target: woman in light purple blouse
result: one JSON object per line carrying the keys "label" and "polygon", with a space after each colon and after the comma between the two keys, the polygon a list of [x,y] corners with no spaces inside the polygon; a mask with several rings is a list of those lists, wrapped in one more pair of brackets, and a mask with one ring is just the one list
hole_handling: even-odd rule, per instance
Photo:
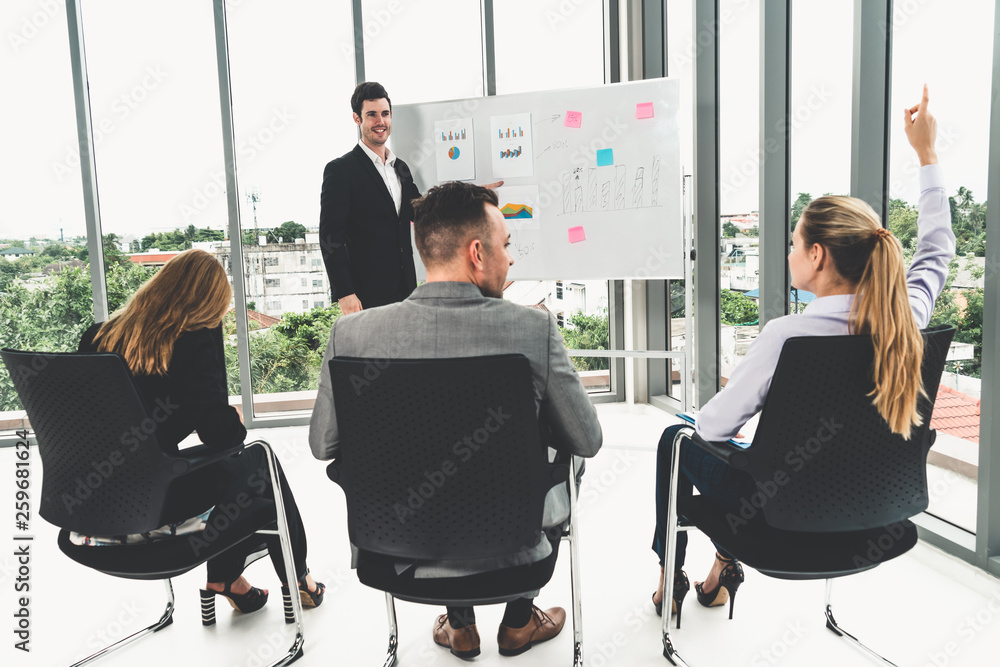
{"label": "woman in light purple blouse", "polygon": [[[936,298],[943,289],[955,247],[949,205],[935,151],[936,121],[927,109],[928,95],[925,85],[921,103],[905,110],[905,133],[919,160],[921,191],[918,222],[918,247],[908,271],[904,268],[901,244],[883,227],[876,213],[863,201],[849,197],[826,196],[809,203],[793,233],[793,248],[788,257],[792,286],[818,296],[802,314],[769,321],[734,372],[725,389],[705,404],[695,423],[696,432],[707,441],[723,441],[733,437],[763,405],[784,341],[794,336],[872,333],[876,357],[880,361],[875,374],[874,403],[893,431],[908,438],[912,427],[920,423],[915,404],[922,389],[919,371],[923,348],[919,330],[929,324]],[[724,507],[738,512],[740,500],[756,491],[751,477],[685,441],[681,445],[680,493],[692,493],[692,485]],[[652,598],[659,614],[662,610],[663,571],[666,518],[666,498],[671,472],[669,446],[681,425],[666,428],[659,444],[657,467],[657,523],[653,546],[660,559],[660,585]],[[699,602],[706,606],[723,605],[744,581],[740,564],[717,545],[717,556],[705,581],[695,584]],[[687,541],[687,532],[678,532],[673,587],[674,610],[678,613],[691,584],[682,569]]]}

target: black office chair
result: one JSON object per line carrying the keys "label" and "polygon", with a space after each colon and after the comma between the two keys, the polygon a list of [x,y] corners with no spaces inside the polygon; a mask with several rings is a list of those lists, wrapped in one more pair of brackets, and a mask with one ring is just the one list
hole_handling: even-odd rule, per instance
{"label": "black office chair", "polygon": [[[79,667],[171,624],[174,605],[171,578],[187,572],[242,541],[278,534],[290,583],[296,581],[282,494],[277,490],[274,501],[257,498],[223,516],[212,515],[204,531],[145,543],[111,546],[80,546],[70,542],[70,531],[93,536],[115,536],[147,532],[184,518],[164,513],[164,502],[172,482],[241,451],[244,445],[213,453],[204,445],[184,450],[184,457],[166,455],[157,444],[155,419],[147,413],[122,356],[112,353],[80,354],[50,354],[2,349],[1,354],[35,432],[44,470],[39,515],[60,528],[58,547],[76,562],[110,575],[129,579],[164,580],[168,601],[159,621],[72,665]],[[302,612],[298,594],[285,598],[285,622],[296,624],[296,635],[287,653],[271,663],[271,667],[288,664],[302,655],[303,637]],[[247,446],[259,445],[267,451],[271,479],[278,480],[276,459],[269,445],[260,439]],[[203,601],[202,619],[205,626],[215,623],[214,612],[208,613]]]}
{"label": "black office chair", "polygon": [[[834,621],[831,602],[833,578],[863,572],[905,553],[917,543],[917,528],[908,519],[928,507],[926,459],[936,435],[929,425],[937,391],[954,328],[942,327],[925,331],[922,375],[927,397],[918,402],[923,422],[908,441],[892,433],[871,402],[873,347],[869,336],[819,336],[790,338],[784,344],[751,447],[744,449],[727,442],[705,442],[690,428],[682,429],[673,440],[665,572],[673,572],[677,531],[697,527],[743,563],[770,577],[793,580],[826,579],[826,626],[884,663],[893,664],[857,640]],[[677,499],[681,438],[686,438],[731,466],[750,473],[760,491],[750,503],[750,508],[737,517],[700,496]],[[663,614],[663,655],[674,665],[687,665],[674,648],[669,631],[669,614]]]}
{"label": "black office chair", "polygon": [[[522,354],[487,357],[426,360],[379,360],[336,358],[330,362],[341,454],[327,469],[331,479],[343,488],[347,501],[349,538],[360,553],[357,571],[360,582],[385,592],[390,635],[385,667],[396,663],[397,635],[394,598],[418,603],[460,606],[506,602],[542,587],[551,577],[560,537],[569,541],[573,598],[574,666],[583,662],[582,611],[575,504],[575,464],[549,463],[541,425],[536,415],[529,362]],[[508,556],[536,546],[544,538],[553,542],[553,554],[544,561],[504,571],[506,582],[479,575],[445,579],[414,578],[412,567],[398,573],[399,564]],[[568,531],[542,531],[544,496],[558,484],[569,487],[570,518]]]}

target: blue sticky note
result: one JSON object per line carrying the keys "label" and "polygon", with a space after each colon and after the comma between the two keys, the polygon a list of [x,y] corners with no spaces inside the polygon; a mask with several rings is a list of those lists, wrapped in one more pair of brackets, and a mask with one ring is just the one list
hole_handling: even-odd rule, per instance
{"label": "blue sticky note", "polygon": [[596,152],[597,166],[608,166],[613,164],[613,149],[601,149]]}

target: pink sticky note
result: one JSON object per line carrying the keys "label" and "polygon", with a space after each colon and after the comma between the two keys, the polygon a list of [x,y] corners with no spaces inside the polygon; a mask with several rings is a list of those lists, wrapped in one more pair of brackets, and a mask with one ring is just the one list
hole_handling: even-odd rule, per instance
{"label": "pink sticky note", "polygon": [[640,103],[636,105],[636,119],[643,119],[652,118],[654,115],[653,102],[648,102],[646,103]]}
{"label": "pink sticky note", "polygon": [[585,232],[583,226],[576,226],[578,227],[569,228],[568,233],[569,243],[577,243],[586,240]]}
{"label": "pink sticky note", "polygon": [[567,111],[565,115],[564,124],[565,127],[576,128],[580,128],[582,120],[582,112],[572,111]]}

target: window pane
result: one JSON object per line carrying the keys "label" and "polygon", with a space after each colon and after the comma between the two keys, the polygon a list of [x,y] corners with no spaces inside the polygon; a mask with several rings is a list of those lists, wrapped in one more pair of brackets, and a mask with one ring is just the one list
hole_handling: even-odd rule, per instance
{"label": "window pane", "polygon": [[[602,85],[604,81],[603,56],[603,2],[571,3],[533,2],[529,0],[495,0],[494,7],[497,89],[498,94]],[[563,334],[565,345],[571,349],[610,349],[608,281],[566,279],[557,281],[516,281],[507,287],[504,298],[552,313]],[[573,357],[573,362],[589,392],[606,392],[611,390],[611,359],[599,357]]]}
{"label": "window pane", "polygon": [[481,35],[482,31],[479,2],[449,3],[445,6],[432,0],[362,0],[366,78],[370,81],[378,81],[385,87],[395,105],[479,96],[484,95]]}
{"label": "window pane", "polygon": [[494,0],[494,15],[496,54],[496,85],[498,94],[602,85],[604,81],[604,59],[603,2],[564,2],[528,0]]}
{"label": "window pane", "polygon": [[[4,49],[0,49],[0,87],[12,95],[0,108],[0,125],[8,129],[4,137],[4,159],[0,161],[0,181],[3,185],[4,214],[0,219],[0,347],[50,351],[75,351],[82,332],[94,322],[89,267],[86,258],[86,234],[65,11],[48,14],[33,0],[18,0],[0,5],[0,25],[7,26]],[[20,427],[23,410],[4,365],[0,364],[0,431]]]}
{"label": "window pane", "polygon": [[[255,417],[272,416],[279,411],[312,409],[320,368],[332,321],[340,314],[333,302],[318,240],[320,191],[325,163],[351,150],[358,140],[349,100],[355,86],[352,21],[349,3],[316,3],[299,0],[284,3],[248,3],[230,11],[228,21],[234,126],[242,227],[242,271],[247,300],[251,380]],[[232,267],[228,243],[222,251],[225,266]],[[234,336],[229,350],[232,366],[236,364]],[[264,44],[259,37],[265,32],[270,36]]]}
{"label": "window pane", "polygon": [[[894,23],[891,109],[901,109],[919,102],[923,83],[929,85],[931,110],[938,120],[937,150],[952,204],[952,225],[956,235],[958,256],[953,263],[954,272],[937,302],[932,324],[951,324],[957,330],[949,364],[943,376],[931,424],[939,434],[929,456],[928,477],[931,494],[930,512],[971,531],[976,529],[979,432],[980,367],[983,338],[983,319],[985,218],[988,166],[990,94],[989,84],[992,73],[994,3],[987,0],[971,0],[956,11],[956,5],[940,0],[922,2],[915,11],[897,10]],[[919,163],[905,138],[900,113],[892,113],[889,227],[907,249],[908,260],[915,246],[916,218],[915,211],[919,196]],[[925,47],[931,38],[937,44],[932,53]]]}
{"label": "window pane", "polygon": [[[131,295],[163,265],[186,248],[201,247],[214,253],[214,245],[226,237],[226,208],[213,14],[211,5],[190,0],[166,4],[136,3],[125,0],[86,0],[82,9],[93,123],[109,309],[111,313],[123,306]],[[122,30],[122,25],[140,26],[144,29]]]}
{"label": "window pane", "polygon": [[[789,237],[802,210],[812,199],[827,194],[850,194],[853,72],[853,7],[848,5],[836,12],[827,6],[801,0],[792,3],[790,134],[791,158],[791,196],[789,222],[790,226]],[[814,295],[793,288],[789,304],[789,313],[802,312]],[[808,36],[823,34],[823,46],[820,50]]]}
{"label": "window pane", "polygon": [[[547,312],[554,316],[562,334],[566,347],[570,349],[610,349],[608,281],[582,280],[536,281],[519,280],[509,282],[504,291],[504,298],[513,302]],[[588,392],[611,392],[611,380],[610,359],[605,357],[582,357],[571,357],[575,368],[579,373]]]}
{"label": "window pane", "polygon": [[759,156],[760,58],[760,0],[721,0],[720,16],[729,18],[721,22],[719,34],[720,101],[720,209],[723,231],[721,273],[721,345],[720,374],[724,384],[758,333],[757,302],[743,293],[759,288],[759,246],[757,232],[760,166]]}

